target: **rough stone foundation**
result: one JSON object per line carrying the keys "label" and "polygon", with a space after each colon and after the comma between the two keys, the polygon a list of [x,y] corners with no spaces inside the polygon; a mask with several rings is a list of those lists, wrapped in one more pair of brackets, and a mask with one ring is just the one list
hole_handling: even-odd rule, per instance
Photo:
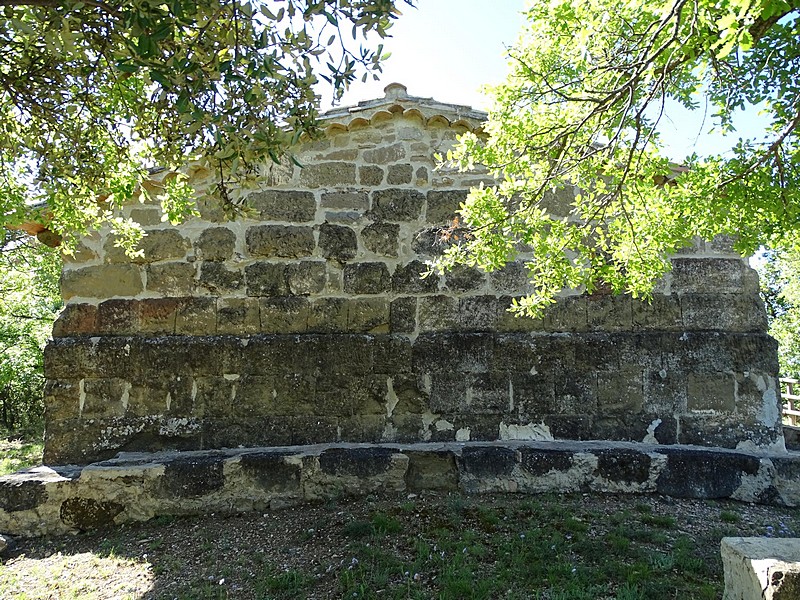
{"label": "rough stone foundation", "polygon": [[149,519],[156,516],[261,511],[302,502],[371,494],[458,490],[469,493],[581,491],[623,493],[655,493],[682,498],[729,498],[743,501],[792,506],[800,505],[800,455],[753,453],[708,448],[635,443],[506,441],[487,443],[430,443],[379,445],[335,444],[195,452],[133,453],[83,467],[41,467],[0,478],[0,532],[26,536],[69,532]]}

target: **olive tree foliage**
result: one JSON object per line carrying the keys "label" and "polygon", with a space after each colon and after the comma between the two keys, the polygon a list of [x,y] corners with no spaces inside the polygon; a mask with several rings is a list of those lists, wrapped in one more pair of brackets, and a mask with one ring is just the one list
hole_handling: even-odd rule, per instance
{"label": "olive tree foliage", "polygon": [[[379,73],[383,47],[366,48],[362,44],[367,33],[385,37],[402,0],[0,0],[0,207],[4,226],[31,220],[31,205],[44,206],[37,217],[62,236],[110,221],[130,245],[138,238],[136,225],[114,217],[113,207],[149,190],[140,186],[154,167],[178,171],[191,160],[204,165],[216,175],[210,193],[234,214],[238,205],[232,191],[254,179],[263,161],[278,161],[302,134],[315,134],[319,100],[313,88],[320,77],[331,83],[338,97],[353,80]],[[168,219],[175,220],[192,213],[192,190],[182,176],[166,178],[161,188],[149,193],[161,201]]]}
{"label": "olive tree foliage", "polygon": [[43,424],[43,350],[52,330],[53,323],[62,305],[59,287],[59,277],[61,269],[61,254],[25,234],[8,232],[0,249],[0,430],[22,431],[30,433],[40,432]]}
{"label": "olive tree foliage", "polygon": [[[506,82],[490,90],[494,102],[483,137],[466,133],[447,159],[464,170],[483,165],[501,178],[500,185],[473,190],[462,208],[459,226],[467,230],[436,265],[442,269],[459,262],[496,270],[525,248],[536,258],[527,265],[535,292],[514,306],[519,313],[538,314],[566,287],[593,293],[600,287],[647,298],[658,278],[669,269],[668,255],[699,237],[709,239],[719,234],[736,235],[737,249],[748,254],[762,245],[779,247],[791,244],[798,231],[798,202],[800,95],[800,31],[797,0],[553,0],[531,3],[520,39],[509,51],[511,72]],[[762,139],[739,140],[725,156],[687,156],[684,166],[675,166],[664,155],[658,128],[667,106],[672,102],[703,112],[723,131],[731,132],[733,115],[740,109],[756,105],[769,116],[770,124]],[[580,190],[562,215],[548,209],[552,195],[567,195],[574,185]]]}

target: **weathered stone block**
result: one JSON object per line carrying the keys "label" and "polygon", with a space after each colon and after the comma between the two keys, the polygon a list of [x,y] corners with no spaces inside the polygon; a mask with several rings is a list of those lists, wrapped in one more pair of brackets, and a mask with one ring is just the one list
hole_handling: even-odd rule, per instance
{"label": "weathered stone block", "polygon": [[130,216],[133,221],[144,227],[156,226],[162,223],[162,217],[163,213],[160,207],[154,207],[147,206],[143,207],[133,208],[130,211]]}
{"label": "weathered stone block", "polygon": [[204,230],[198,239],[195,243],[195,251],[197,258],[206,261],[223,261],[232,259],[235,247],[236,237],[234,232],[227,228],[221,227],[213,227]]}
{"label": "weathered stone block", "polygon": [[319,233],[319,247],[322,254],[325,258],[332,259],[341,262],[345,262],[355,257],[358,249],[357,238],[354,230],[349,227],[325,223],[320,226]]}
{"label": "weathered stone block", "polygon": [[325,263],[321,261],[302,261],[288,264],[285,272],[287,285],[290,293],[294,295],[308,295],[320,293],[325,288],[327,272]]}
{"label": "weathered stone block", "polygon": [[[539,422],[546,415],[558,412],[558,408],[555,403],[554,374],[538,373],[533,374],[529,373],[509,373],[510,389],[519,417],[529,422]],[[514,360],[511,356],[507,360]]]}
{"label": "weathered stone block", "polygon": [[554,377],[554,403],[559,414],[574,415],[586,414],[593,415],[597,413],[598,407],[597,377],[594,373],[577,372],[567,370]]}
{"label": "weathered stone block", "polygon": [[631,301],[632,319],[632,325],[634,329],[648,329],[674,331],[682,329],[683,325],[680,302],[678,296],[667,296],[656,294],[649,300],[635,300]]}
{"label": "weathered stone block", "polygon": [[595,453],[598,459],[597,471],[600,476],[609,481],[628,483],[643,483],[647,481],[650,475],[651,457],[647,454],[633,450],[616,449],[612,450],[600,450]]}
{"label": "weathered stone block", "polygon": [[391,278],[386,264],[382,262],[360,262],[348,264],[344,267],[343,276],[344,288],[345,292],[352,294],[377,294],[385,292],[389,290],[391,282]]}
{"label": "weathered stone block", "polygon": [[699,498],[708,499],[729,497],[739,487],[743,475],[755,475],[759,469],[759,459],[748,455],[731,452],[687,449],[681,448],[658,448],[654,451],[667,456],[667,465],[658,477],[656,484],[658,493],[681,498]]}
{"label": "weathered stone block", "polygon": [[694,294],[684,294],[681,298],[681,307],[684,325],[687,330],[704,330],[712,329],[730,332],[761,332],[766,331],[767,325],[766,314],[760,297],[756,294],[749,294],[698,293]]}
{"label": "weathered stone block", "polygon": [[139,328],[139,313],[138,301],[125,299],[111,299],[100,303],[97,308],[96,319],[96,331],[101,334],[112,335],[129,335],[136,332]]}
{"label": "weathered stone block", "polygon": [[444,451],[439,452],[435,451],[425,452],[419,451],[405,452],[409,459],[409,462],[405,480],[409,491],[433,490],[446,491],[455,491],[458,487],[458,472],[454,454]]}
{"label": "weathered stone block", "polygon": [[373,372],[379,374],[395,375],[402,374],[406,374],[411,372],[411,345],[406,336],[384,335],[374,337],[373,348]]}
{"label": "weathered stone block", "polygon": [[48,422],[72,418],[78,416],[80,407],[80,384],[78,379],[48,379],[45,383],[43,394],[44,398],[45,416]]}
{"label": "weathered stone block", "polygon": [[437,224],[449,224],[453,222],[461,205],[466,199],[468,192],[467,190],[437,190],[427,192],[427,205],[425,219],[428,223]]}
{"label": "weathered stone block", "polygon": [[437,226],[435,227],[428,227],[417,232],[413,237],[411,243],[411,248],[414,253],[423,256],[437,256],[441,255],[451,246],[462,240],[463,230],[457,229],[453,230]]}
{"label": "weathered stone block", "polygon": [[291,421],[292,445],[301,445],[321,443],[331,443],[337,441],[339,437],[338,432],[338,425],[339,419],[334,417],[310,416],[299,416],[291,417]]}
{"label": "weathered stone block", "polygon": [[399,225],[387,223],[376,223],[364,228],[361,233],[361,238],[365,248],[369,251],[383,256],[394,257],[398,256],[398,247]]}
{"label": "weathered stone block", "polygon": [[316,390],[314,398],[314,412],[319,415],[330,417],[350,417],[358,415],[378,415],[386,413],[386,403],[387,385],[385,377],[365,376],[355,376],[351,374],[331,373],[318,376],[316,380]]}
{"label": "weathered stone block", "polygon": [[348,312],[349,308],[347,299],[341,298],[318,298],[311,304],[309,312],[307,328],[309,332],[318,333],[337,333],[347,331],[348,323]]}
{"label": "weathered stone block", "polygon": [[546,330],[557,332],[568,331],[579,332],[586,331],[588,327],[587,300],[585,296],[570,296],[559,300],[553,305],[545,310],[544,321]]}
{"label": "weathered stone block", "polygon": [[216,298],[186,298],[181,303],[176,318],[176,334],[206,335],[216,332]]}
{"label": "weathered stone block", "polygon": [[619,371],[608,373],[598,373],[597,380],[598,407],[601,414],[624,414],[637,413],[642,410],[644,400],[643,387],[643,373],[641,369],[634,367],[625,367]]}
{"label": "weathered stone block", "polygon": [[395,270],[392,276],[392,290],[396,293],[434,293],[438,290],[439,284],[439,277],[434,273],[430,273],[427,265],[419,260],[414,260],[404,265],[398,265]]}
{"label": "weathered stone block", "polygon": [[627,295],[599,294],[594,294],[587,297],[587,315],[589,328],[593,330],[612,331],[630,331],[632,326],[632,316],[631,297]]}
{"label": "weathered stone block", "polygon": [[178,297],[192,295],[195,289],[195,280],[196,268],[194,264],[185,262],[170,262],[164,263],[149,264],[146,268],[147,284],[147,291],[166,296]]}
{"label": "weathered stone block", "polygon": [[389,333],[390,307],[388,299],[384,298],[367,298],[365,299],[352,299],[347,302],[347,331],[359,333]]}
{"label": "weathered stone block", "polygon": [[674,258],[672,262],[672,277],[671,286],[673,293],[703,293],[713,290],[722,293],[740,293],[751,294],[758,293],[758,283],[757,278],[749,274],[753,271],[740,259],[712,258]]}
{"label": "weathered stone block", "polygon": [[145,263],[181,259],[185,257],[190,247],[189,241],[175,229],[157,229],[147,231],[138,244],[137,249],[142,251],[142,255],[131,258],[127,256],[124,250],[116,245],[116,237],[110,236],[104,245],[105,263],[126,263],[130,262]]}
{"label": "weathered stone block", "polygon": [[86,267],[79,269],[70,269],[63,271],[61,279],[61,288],[62,296],[65,301],[73,297],[108,298],[119,296],[135,296],[143,291],[142,277],[138,266],[131,264],[111,264]]}
{"label": "weathered stone block", "polygon": [[304,222],[313,221],[316,213],[316,201],[313,193],[302,191],[289,191],[267,190],[250,195],[247,200],[247,204],[256,210],[262,220],[271,221]]}
{"label": "weathered stone block", "polygon": [[282,453],[274,452],[249,452],[241,456],[239,464],[243,474],[260,488],[270,493],[299,493],[301,489],[300,482],[301,469],[299,465],[286,462]]}
{"label": "weathered stone block", "polygon": [[23,476],[16,475],[12,477],[6,476],[0,478],[0,509],[10,512],[14,512],[34,509],[44,502],[47,496],[45,482],[38,479],[31,475]]}
{"label": "weathered stone block", "polygon": [[87,335],[97,332],[96,318],[97,314],[97,306],[90,304],[82,304],[67,304],[56,320],[53,326],[53,337],[64,337],[76,335]]}
{"label": "weathered stone block", "polygon": [[732,537],[726,537],[721,540],[721,553],[724,573],[725,589],[723,600],[792,600],[800,597],[800,541],[796,538],[783,539]]}
{"label": "weathered stone block", "polygon": [[456,265],[453,269],[449,270],[445,273],[445,284],[448,289],[457,292],[467,292],[479,289],[485,284],[485,280],[484,273],[476,267],[471,267],[464,265]]}
{"label": "weathered stone block", "polygon": [[395,143],[395,144],[364,151],[363,158],[366,163],[385,165],[389,163],[400,161],[406,157],[405,145],[401,143]]}
{"label": "weathered stone block", "polygon": [[503,307],[498,299],[494,296],[466,296],[458,299],[458,308],[460,325],[460,329],[471,331],[494,331],[497,325]]}
{"label": "weathered stone block", "polygon": [[96,500],[91,498],[83,498],[78,497],[65,500],[62,504],[60,510],[60,520],[68,526],[81,530],[90,530],[105,527],[113,524],[115,517],[121,513],[125,507],[117,502]]}
{"label": "weathered stone block", "polygon": [[233,293],[242,290],[244,286],[245,276],[244,272],[237,269],[233,270],[221,263],[217,262],[206,262],[201,265],[198,287],[203,288],[214,294],[221,295]]}
{"label": "weathered stone block", "polygon": [[499,292],[504,293],[519,294],[523,292],[527,289],[529,279],[526,266],[522,261],[514,261],[506,264],[503,268],[489,272],[489,280],[492,288]]}
{"label": "weathered stone block", "polygon": [[520,449],[520,462],[525,471],[534,476],[539,477],[546,475],[552,472],[563,473],[569,470],[573,464],[573,459],[574,451],[567,449],[525,448]]}
{"label": "weathered stone block", "polygon": [[175,458],[166,464],[165,472],[161,479],[160,486],[163,495],[167,497],[180,498],[191,498],[203,496],[222,488],[224,484],[223,462],[222,458],[205,455],[194,458],[188,457]]}
{"label": "weathered stone block", "polygon": [[507,476],[511,475],[519,460],[517,453],[509,448],[488,446],[482,447],[474,446],[464,448],[458,461],[460,469],[467,474],[477,477],[486,477]]}
{"label": "weathered stone block", "polygon": [[88,379],[83,379],[83,392],[81,400],[81,415],[85,418],[97,418],[120,417],[124,415],[127,406],[130,383],[122,379]]}
{"label": "weathered stone block", "polygon": [[282,263],[275,263],[259,262],[248,265],[245,269],[246,290],[248,296],[287,296],[290,292],[286,275],[286,264]]}
{"label": "weathered stone block", "polygon": [[257,333],[261,330],[258,299],[253,298],[218,298],[217,303],[217,334],[246,335]]}
{"label": "weathered stone block", "polygon": [[491,335],[473,333],[453,334],[421,333],[417,338],[413,348],[413,355],[414,371],[418,373],[446,372],[451,373],[484,373],[489,371],[493,356],[493,340]]}
{"label": "weathered stone block", "polygon": [[392,185],[402,185],[411,183],[413,175],[413,167],[409,164],[397,164],[388,166],[387,184]]}
{"label": "weathered stone block", "polygon": [[390,331],[393,333],[411,333],[415,331],[416,327],[417,299],[413,297],[401,297],[392,300],[390,307]]}
{"label": "weathered stone block", "polygon": [[339,162],[321,162],[323,163],[308,164],[303,167],[300,172],[300,184],[310,188],[329,187],[348,185],[355,185],[356,181],[356,167],[353,163]]}
{"label": "weathered stone block", "polygon": [[496,330],[501,333],[520,332],[541,332],[545,330],[544,322],[543,318],[534,318],[516,313],[510,310],[513,305],[514,297],[502,296],[499,300],[498,317],[496,326]]}
{"label": "weathered stone block", "polygon": [[457,298],[443,295],[420,297],[418,303],[418,323],[420,331],[428,332],[435,331],[451,331],[460,330],[462,321],[459,309],[459,302]]}
{"label": "weathered stone block", "polygon": [[262,257],[299,258],[309,256],[314,252],[315,243],[312,227],[273,225],[261,225],[248,228],[246,232],[246,244],[248,252],[253,256]]}
{"label": "weathered stone block", "polygon": [[307,299],[298,297],[280,297],[276,298],[262,298],[259,303],[261,329],[262,333],[278,334],[291,333],[301,333],[307,331],[309,318],[311,311],[310,304]]}
{"label": "weathered stone block", "polygon": [[736,404],[735,399],[735,379],[733,375],[724,373],[712,374],[700,374],[688,373],[688,385],[687,408],[691,411],[713,411],[730,412],[734,410]]}
{"label": "weathered stone block", "polygon": [[360,184],[363,185],[376,187],[383,183],[384,173],[383,169],[378,166],[371,165],[367,166],[361,166],[358,170]]}
{"label": "weathered stone block", "polygon": [[418,190],[408,189],[391,188],[372,192],[372,206],[371,215],[375,220],[398,221],[402,222],[419,220],[421,214],[425,198]]}
{"label": "weathered stone block", "polygon": [[345,192],[337,192],[323,193],[321,199],[321,206],[327,209],[365,211],[369,208],[369,199],[368,194],[364,191],[347,191]]}
{"label": "weathered stone block", "polygon": [[162,335],[165,334],[174,334],[175,330],[177,313],[181,303],[180,299],[168,298],[154,298],[139,301],[139,333]]}

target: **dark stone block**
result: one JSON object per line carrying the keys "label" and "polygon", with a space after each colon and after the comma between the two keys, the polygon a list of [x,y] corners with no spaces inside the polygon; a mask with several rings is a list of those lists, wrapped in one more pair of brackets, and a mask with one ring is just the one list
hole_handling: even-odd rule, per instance
{"label": "dark stone block", "polygon": [[598,459],[597,472],[608,481],[642,483],[648,480],[650,472],[651,457],[646,454],[633,450],[615,449],[613,450],[602,450],[595,452]]}
{"label": "dark stone block", "polygon": [[395,221],[414,221],[420,218],[425,198],[418,190],[391,188],[384,190],[379,190],[372,193],[372,205],[371,216],[376,220]]}
{"label": "dark stone block", "polygon": [[196,264],[187,262],[170,262],[164,263],[149,264],[146,269],[147,277],[147,291],[166,297],[179,297],[193,295],[195,287]]}
{"label": "dark stone block", "polygon": [[362,262],[358,263],[352,263],[345,266],[343,274],[345,292],[352,294],[376,294],[388,291],[390,286],[391,278],[386,264],[381,262]]}
{"label": "dark stone block", "polygon": [[392,455],[397,451],[390,448],[378,448],[333,448],[323,451],[319,457],[320,468],[325,473],[331,475],[338,475],[353,476],[361,478],[373,477],[384,473],[390,468]]}
{"label": "dark stone block", "polygon": [[96,320],[97,312],[97,306],[89,304],[67,304],[64,309],[56,320],[53,326],[53,337],[64,337],[76,335],[86,335],[95,333],[97,330]]}
{"label": "dark stone block", "polygon": [[473,291],[483,286],[485,282],[484,273],[476,267],[470,267],[463,265],[457,265],[445,273],[445,281],[448,289],[458,292],[464,292]]}
{"label": "dark stone block", "polygon": [[179,299],[171,298],[153,298],[139,301],[139,319],[140,333],[144,333],[158,335],[169,335],[175,333],[177,315],[181,302]]}
{"label": "dark stone block", "polygon": [[361,185],[373,186],[377,186],[383,183],[384,172],[382,168],[378,166],[368,165],[370,166],[360,166],[358,172]]}
{"label": "dark stone block", "polygon": [[309,227],[274,225],[260,225],[248,228],[246,232],[246,243],[248,252],[253,256],[292,258],[299,258],[309,256],[313,253],[315,245],[313,229]]}
{"label": "dark stone block", "polygon": [[757,474],[761,461],[756,457],[743,454],[722,452],[707,450],[698,450],[674,448],[659,448],[655,451],[667,456],[667,465],[657,479],[656,484],[658,493],[681,498],[696,498],[701,499],[728,498],[739,487],[743,474],[752,475]]}
{"label": "dark stone block", "polygon": [[488,372],[491,363],[493,351],[493,339],[491,335],[485,334],[444,334],[428,333],[419,335],[413,347],[413,367],[415,372],[420,373],[426,372],[467,373],[477,373]]}
{"label": "dark stone block", "polygon": [[552,471],[563,472],[568,471],[572,466],[572,462],[573,452],[569,450],[547,449],[539,448],[523,448],[520,449],[521,457],[521,463],[524,469],[532,475],[537,476],[544,476]]}
{"label": "dark stone block", "polygon": [[369,206],[369,198],[366,192],[360,191],[348,191],[344,192],[334,192],[322,194],[321,204],[323,208],[339,210],[343,210],[366,211]]}
{"label": "dark stone block", "polygon": [[292,445],[302,445],[322,443],[332,443],[339,440],[339,419],[335,417],[309,416],[292,416],[290,425],[292,436]]}
{"label": "dark stone block", "polygon": [[124,510],[124,506],[118,503],[109,501],[100,501],[88,498],[69,498],[62,503],[60,510],[60,519],[67,525],[82,530],[88,530],[100,528],[113,524],[114,518]]}
{"label": "dark stone block", "polygon": [[594,422],[593,417],[588,415],[567,415],[557,414],[555,415],[548,415],[543,418],[543,422],[549,428],[554,439],[571,440],[590,440],[594,438],[592,433]]}
{"label": "dark stone block", "polygon": [[500,269],[492,271],[488,274],[491,285],[497,291],[503,293],[520,293],[525,291],[529,284],[529,278],[527,268],[524,262],[520,261],[508,263]]}
{"label": "dark stone block", "polygon": [[423,256],[438,256],[443,254],[450,247],[461,242],[464,238],[466,230],[458,228],[448,228],[436,226],[426,228],[419,231],[414,235],[411,245],[412,251],[416,254]]}
{"label": "dark stone block", "polygon": [[244,286],[244,273],[239,270],[233,270],[229,269],[224,265],[218,262],[205,262],[201,267],[199,281],[199,285],[213,293],[223,295],[238,291]]}
{"label": "dark stone block", "polygon": [[96,327],[98,333],[109,335],[129,335],[135,333],[138,329],[139,325],[138,314],[138,301],[134,300],[118,299],[110,299],[102,302],[97,306],[96,321]]}
{"label": "dark stone block", "polygon": [[463,448],[462,453],[458,460],[460,468],[465,472],[478,477],[491,477],[511,475],[518,460],[516,451],[507,447],[484,446],[473,446]]}
{"label": "dark stone block", "polygon": [[282,263],[271,263],[259,262],[248,265],[245,270],[245,274],[248,296],[285,296],[289,295],[289,288],[286,276],[286,265]]}
{"label": "dark stone block", "polygon": [[461,204],[465,201],[468,194],[468,190],[436,190],[428,192],[427,197],[426,221],[433,224],[450,224],[456,217]]}
{"label": "dark stone block", "polygon": [[751,269],[743,263],[742,259],[716,258],[672,258],[672,275],[671,288],[674,293],[702,293],[712,290],[721,293],[758,293],[757,278],[747,277]]}
{"label": "dark stone block", "polygon": [[319,247],[322,254],[325,258],[335,260],[341,262],[345,262],[355,257],[357,253],[357,238],[354,230],[349,227],[324,223],[319,227]]}
{"label": "dark stone block", "polygon": [[462,297],[458,299],[459,329],[470,331],[476,331],[491,332],[495,331],[503,309],[504,308],[499,299],[494,296],[472,296]]}
{"label": "dark stone block", "polygon": [[423,278],[423,275],[428,272],[428,266],[420,260],[414,260],[404,265],[398,265],[392,277],[392,290],[397,293],[435,293],[438,289],[439,278],[436,274],[431,274]]}
{"label": "dark stone block", "polygon": [[392,185],[401,185],[411,183],[413,175],[413,167],[409,164],[397,164],[388,166],[387,184]]}
{"label": "dark stone block", "polygon": [[410,458],[405,480],[409,491],[433,490],[448,491],[456,490],[458,486],[458,471],[454,455],[447,451],[433,451],[429,452],[412,451],[404,453]]}
{"label": "dark stone block", "polygon": [[398,256],[398,247],[399,225],[390,223],[375,223],[364,228],[361,233],[361,238],[365,248],[369,251],[383,256],[394,257]]}
{"label": "dark stone block", "polygon": [[540,422],[544,415],[551,414],[557,412],[557,408],[555,404],[554,379],[553,374],[543,373],[532,374],[524,372],[522,373],[509,373],[514,401],[520,418],[533,422]]}
{"label": "dark stone block", "polygon": [[341,333],[347,331],[348,323],[348,313],[349,307],[348,300],[344,298],[320,298],[315,300],[311,305],[308,317],[307,327],[308,333]]}
{"label": "dark stone block", "polygon": [[234,232],[224,227],[206,228],[195,243],[195,252],[198,258],[205,261],[223,261],[231,259],[235,248],[236,236]]}
{"label": "dark stone block", "polygon": [[327,279],[326,266],[324,262],[320,261],[301,261],[288,264],[285,273],[289,292],[294,295],[305,295],[318,294],[324,289]]}
{"label": "dark stone block", "polygon": [[404,336],[376,336],[374,340],[373,349],[373,371],[376,373],[392,375],[400,373],[409,373],[411,370],[411,345],[409,340]]}
{"label": "dark stone block", "polygon": [[215,456],[199,456],[174,459],[166,465],[165,472],[161,479],[161,490],[164,495],[180,498],[189,498],[202,496],[222,488],[224,484],[223,458]]}
{"label": "dark stone block", "polygon": [[34,509],[45,502],[47,495],[44,481],[28,478],[24,475],[14,475],[0,478],[0,508],[9,512],[13,512]]}
{"label": "dark stone block", "polygon": [[314,220],[316,209],[316,203],[313,193],[298,191],[284,191],[268,190],[250,195],[247,200],[247,204],[255,209],[259,214],[262,220],[269,221],[305,222]]}
{"label": "dark stone block", "polygon": [[411,333],[415,331],[416,327],[417,299],[413,297],[400,297],[392,301],[390,305],[390,333]]}
{"label": "dark stone block", "polygon": [[299,492],[301,488],[300,483],[300,476],[301,470],[300,465],[287,463],[284,459],[286,453],[280,452],[249,452],[242,455],[240,459],[240,467],[243,473],[252,480],[260,487],[266,491],[274,493]]}

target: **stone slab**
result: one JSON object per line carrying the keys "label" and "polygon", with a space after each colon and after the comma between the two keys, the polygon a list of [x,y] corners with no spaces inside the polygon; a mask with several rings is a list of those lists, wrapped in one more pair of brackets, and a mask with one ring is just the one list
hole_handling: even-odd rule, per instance
{"label": "stone slab", "polygon": [[800,598],[800,538],[790,538],[726,537],[721,540],[721,552],[723,563],[725,586],[723,600],[795,600]]}

